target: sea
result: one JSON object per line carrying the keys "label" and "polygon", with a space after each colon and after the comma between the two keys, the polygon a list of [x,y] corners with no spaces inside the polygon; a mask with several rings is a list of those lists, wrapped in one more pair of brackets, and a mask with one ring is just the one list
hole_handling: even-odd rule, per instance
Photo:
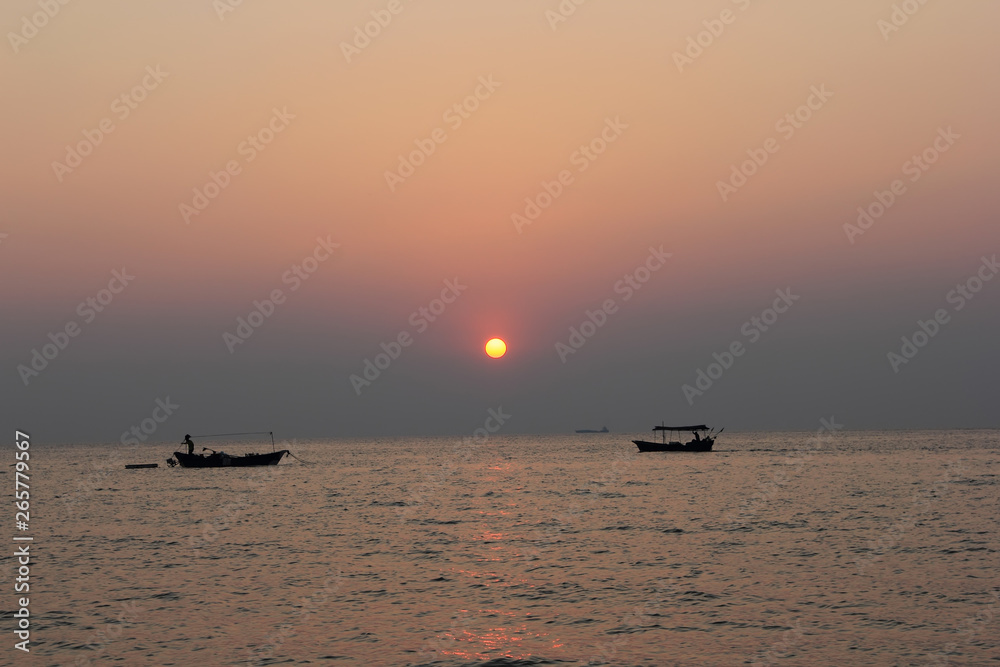
{"label": "sea", "polygon": [[[7,584],[4,609],[13,610],[19,596],[29,597],[30,654],[16,649],[15,622],[8,613],[0,665],[652,665],[1000,665],[1000,430],[852,431],[825,419],[811,432],[722,433],[712,453],[638,453],[630,441],[649,433],[278,441],[295,456],[264,468],[188,469],[167,466],[173,445],[31,445],[29,529],[13,536],[30,536],[30,593],[17,593]],[[271,442],[231,440],[197,442],[233,454],[270,450]],[[21,566],[7,558],[5,579],[12,583]],[[13,496],[15,468],[5,465],[7,495]],[[156,462],[156,469],[125,469],[124,464]]]}

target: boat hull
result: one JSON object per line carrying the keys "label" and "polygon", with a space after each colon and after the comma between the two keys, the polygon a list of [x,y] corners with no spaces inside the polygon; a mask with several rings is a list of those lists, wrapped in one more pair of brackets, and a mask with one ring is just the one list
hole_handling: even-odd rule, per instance
{"label": "boat hull", "polygon": [[277,465],[283,456],[288,453],[288,449],[275,452],[262,454],[251,454],[243,456],[232,456],[222,453],[214,453],[210,455],[198,455],[175,452],[174,456],[181,467],[192,468],[239,467]]}
{"label": "boat hull", "polygon": [[714,444],[714,439],[707,438],[700,441],[693,440],[687,443],[673,442],[655,442],[640,440],[633,440],[640,452],[706,452],[711,451]]}

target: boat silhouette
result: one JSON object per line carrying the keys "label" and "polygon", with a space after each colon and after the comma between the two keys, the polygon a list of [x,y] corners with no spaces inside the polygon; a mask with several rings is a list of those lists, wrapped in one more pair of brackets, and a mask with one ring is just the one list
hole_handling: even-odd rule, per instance
{"label": "boat silhouette", "polygon": [[[188,452],[174,452],[174,458],[166,460],[171,467],[177,464],[184,468],[248,467],[253,466],[277,465],[285,454],[290,454],[289,450],[274,450],[274,439],[272,430],[267,432],[249,432],[200,435],[196,436],[186,435],[182,444],[188,445]],[[225,437],[270,434],[272,449],[272,453],[253,453],[242,455],[232,455],[202,446],[202,452],[207,451],[211,454],[195,454],[192,437]]]}
{"label": "boat silhouette", "polygon": [[270,465],[277,465],[283,456],[290,452],[286,450],[279,450],[271,453],[238,455],[230,455],[224,452],[216,452],[209,449],[212,453],[208,455],[187,454],[180,452],[174,452],[174,457],[181,467],[186,468],[242,467]]}
{"label": "boat silhouette", "polygon": [[[633,440],[640,452],[706,452],[711,451],[717,436],[723,429],[713,436],[710,429],[705,425],[677,426],[666,426],[661,424],[652,429],[654,433],[658,431],[662,434],[661,441]],[[681,433],[691,433],[693,437],[686,443],[679,440]],[[672,440],[674,432],[678,434],[678,440]],[[671,433],[671,440],[666,436]]]}

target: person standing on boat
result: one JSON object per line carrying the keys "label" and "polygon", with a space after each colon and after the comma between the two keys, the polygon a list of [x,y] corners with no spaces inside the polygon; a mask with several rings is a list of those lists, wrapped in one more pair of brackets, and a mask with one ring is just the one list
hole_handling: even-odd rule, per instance
{"label": "person standing on boat", "polygon": [[188,448],[188,455],[193,455],[194,451],[194,444],[189,434],[186,434],[184,439],[181,444],[186,444]]}

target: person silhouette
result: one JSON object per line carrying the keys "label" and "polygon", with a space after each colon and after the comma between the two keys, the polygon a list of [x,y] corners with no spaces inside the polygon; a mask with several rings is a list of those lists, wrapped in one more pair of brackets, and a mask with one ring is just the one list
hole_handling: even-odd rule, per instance
{"label": "person silhouette", "polygon": [[194,444],[189,434],[186,434],[184,439],[181,444],[186,444],[188,448],[188,455],[193,455],[194,451]]}

